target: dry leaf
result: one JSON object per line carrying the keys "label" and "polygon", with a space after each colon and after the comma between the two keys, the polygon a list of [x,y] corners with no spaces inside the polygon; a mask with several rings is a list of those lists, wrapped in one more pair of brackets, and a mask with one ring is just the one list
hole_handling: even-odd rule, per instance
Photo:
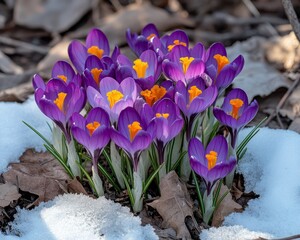
{"label": "dry leaf", "polygon": [[21,0],[17,0],[15,5],[14,14],[14,19],[17,24],[23,26],[36,29],[37,28],[41,28],[46,30],[50,32],[62,32],[68,30],[72,26],[86,14],[91,8],[91,4],[92,0],[71,0],[73,1],[65,0],[33,0],[27,1]]}
{"label": "dry leaf", "polygon": [[10,183],[6,183],[4,184],[0,184],[0,207],[5,207],[9,205],[12,201],[18,200],[21,196],[21,194],[19,194],[17,186],[14,185]]}
{"label": "dry leaf", "polygon": [[30,82],[24,83],[25,84],[20,84],[15,87],[1,91],[0,92],[0,101],[9,102],[24,102],[28,97],[30,95],[33,93],[33,88],[31,80]]}
{"label": "dry leaf", "polygon": [[162,179],[160,183],[160,187],[161,197],[149,204],[151,207],[155,208],[162,217],[167,225],[167,227],[171,227],[176,230],[177,236],[179,238],[187,239],[191,239],[190,234],[185,224],[185,219],[187,216],[191,216],[195,222],[196,222],[193,216],[193,212],[192,208],[193,204],[187,189],[186,185],[180,181],[175,171],[171,171],[164,177]]}
{"label": "dry leaf", "polygon": [[273,92],[277,89],[281,87],[289,87],[291,83],[279,72],[272,66],[265,61],[264,43],[269,40],[259,37],[253,37],[248,40],[243,42],[239,42],[228,48],[228,55],[230,59],[234,59],[236,57],[240,54],[245,58],[245,64],[244,68],[240,74],[236,78],[233,83],[233,87],[243,89],[247,93],[249,100],[253,99],[256,96],[267,96]]}
{"label": "dry leaf", "polygon": [[8,74],[19,74],[23,73],[23,69],[12,61],[10,58],[1,51],[0,52],[0,70],[5,73]]}
{"label": "dry leaf", "polygon": [[52,199],[56,196],[60,194],[64,193],[57,181],[66,188],[66,183],[65,181],[70,179],[70,178],[65,171],[58,161],[52,157],[49,153],[37,153],[32,150],[28,150],[20,157],[20,163],[14,163],[10,164],[10,168],[8,172],[4,173],[3,176],[5,181],[17,185],[22,191],[26,191],[38,195],[38,199],[32,204],[38,205],[42,201],[47,201]]}
{"label": "dry leaf", "polygon": [[238,187],[232,186],[231,193],[235,200],[239,199],[243,194],[244,193],[237,188]]}
{"label": "dry leaf", "polygon": [[82,185],[78,180],[79,179],[75,178],[71,180],[67,180],[67,189],[69,193],[77,193],[77,194],[81,193],[85,195],[88,195],[86,191]]}
{"label": "dry leaf", "polygon": [[[221,225],[224,220],[224,217],[228,215],[233,212],[241,212],[243,209],[241,205],[237,203],[232,199],[232,194],[231,196],[230,191],[222,201],[217,209],[215,210],[212,221],[212,226],[217,227]],[[228,187],[222,184],[219,196],[219,198],[223,196],[228,190]]]}
{"label": "dry leaf", "polygon": [[53,65],[59,60],[64,60],[70,62],[68,55],[68,51],[67,50],[69,45],[71,41],[69,40],[63,40],[57,44],[52,48],[51,48],[49,52],[39,63],[36,71],[43,75],[44,76],[50,78]]}

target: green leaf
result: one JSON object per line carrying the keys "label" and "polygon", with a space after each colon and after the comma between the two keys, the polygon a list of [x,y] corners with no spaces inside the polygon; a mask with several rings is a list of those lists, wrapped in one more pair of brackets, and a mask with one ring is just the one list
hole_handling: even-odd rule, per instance
{"label": "green leaf", "polygon": [[92,179],[85,169],[80,165],[79,166],[80,168],[83,173],[86,177],[89,183],[89,184],[91,187],[95,195],[98,197],[96,189],[94,183]]}
{"label": "green leaf", "polygon": [[128,193],[130,201],[132,208],[134,205],[135,201],[130,185],[125,175],[122,173],[123,179],[124,177],[124,182],[126,186]]}
{"label": "green leaf", "polygon": [[160,165],[152,174],[146,181],[146,182],[143,188],[143,194],[145,193],[150,185],[154,179],[158,174],[164,163]]}
{"label": "green leaf", "polygon": [[200,206],[200,209],[202,217],[204,216],[205,212],[205,208],[202,196],[199,185],[197,177],[194,171],[192,169],[192,174],[194,182],[195,182],[196,190]]}
{"label": "green leaf", "polygon": [[175,162],[170,171],[175,170],[180,164],[181,166],[181,162],[187,152],[186,150],[182,152],[179,157],[177,161]]}
{"label": "green leaf", "polygon": [[116,183],[111,175],[98,163],[98,168],[100,171],[108,180],[113,186],[117,192],[120,192],[121,191],[117,183]]}

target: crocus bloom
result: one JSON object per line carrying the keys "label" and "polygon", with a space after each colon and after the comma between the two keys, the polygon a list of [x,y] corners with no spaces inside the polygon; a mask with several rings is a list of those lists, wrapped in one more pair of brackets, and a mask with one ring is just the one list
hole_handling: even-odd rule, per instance
{"label": "crocus bloom", "polygon": [[142,150],[148,148],[151,143],[154,130],[153,128],[149,128],[146,124],[141,118],[138,113],[133,107],[128,107],[121,112],[119,117],[118,122],[117,130],[112,129],[111,136],[112,140],[121,148],[125,150],[125,151],[129,156],[133,162],[133,166],[135,173],[137,170],[139,156]]}
{"label": "crocus bloom", "polygon": [[187,47],[183,46],[179,45],[181,46],[174,46],[176,47],[172,48],[172,52],[169,55],[168,59],[165,59],[162,64],[162,68],[164,73],[167,78],[173,80],[174,82],[178,82],[181,81],[186,84],[190,83],[193,79],[198,78],[200,78],[202,73],[204,72],[205,68],[204,62],[200,59],[197,59],[191,56],[190,52]]}
{"label": "crocus bloom", "polygon": [[126,36],[127,42],[130,48],[134,51],[137,56],[139,56],[145,51],[149,49],[153,49],[152,42],[151,42],[154,37],[159,37],[159,34],[157,29],[155,25],[151,23],[142,28],[141,35],[137,35],[136,33],[132,34],[129,28],[126,32]]}
{"label": "crocus bloom", "polygon": [[120,66],[123,67],[130,69],[131,75],[136,81],[140,86],[143,89],[148,89],[152,87],[159,77],[161,73],[159,68],[158,66],[157,57],[154,51],[150,50],[146,50],[139,56],[141,57],[137,59],[132,62],[124,55],[119,55],[117,60]]}
{"label": "crocus bloom", "polygon": [[52,79],[46,84],[44,89],[38,87],[35,91],[35,99],[37,104],[40,109],[45,115],[51,119],[58,125],[65,135],[68,142],[72,141],[71,140],[69,129],[69,124],[68,122],[71,116],[75,112],[79,112],[84,108],[86,98],[82,88],[78,86],[72,82],[67,85],[65,82],[57,79]]}
{"label": "crocus bloom", "polygon": [[[105,56],[109,56],[110,50],[109,44],[108,40],[106,36],[101,30],[94,28],[87,34],[85,45],[81,43],[81,42],[77,40],[73,40],[70,44],[68,48],[68,52],[70,60],[78,71],[80,73],[84,72],[85,62],[88,56],[93,55],[99,58],[100,59],[104,57]],[[119,51],[116,47],[112,55],[113,58],[116,54],[114,53]]]}
{"label": "crocus bloom", "polygon": [[249,104],[247,94],[241,89],[232,89],[225,98],[223,104],[221,108],[214,108],[213,112],[218,121],[219,121],[226,126],[230,127],[230,132],[232,137],[231,142],[233,149],[235,145],[238,132],[254,118],[258,111],[258,104],[256,100]]}
{"label": "crocus bloom", "polygon": [[109,113],[111,121],[116,122],[121,111],[129,106],[133,106],[137,96],[138,89],[135,82],[133,78],[127,78],[123,80],[120,84],[114,79],[110,77],[106,77],[101,80],[100,85],[99,91],[92,87],[87,87],[87,94],[88,100],[92,107],[101,107]]}
{"label": "crocus bloom", "polygon": [[189,143],[188,148],[188,154],[190,159],[190,163],[192,168],[198,175],[202,177],[206,186],[207,191],[207,195],[209,195],[214,185],[218,180],[223,178],[229,174],[234,168],[236,164],[236,159],[232,156],[227,159],[228,151],[228,145],[226,139],[220,135],[213,138],[205,149],[203,145],[200,140],[196,138],[192,138]]}
{"label": "crocus bloom", "polygon": [[223,44],[219,43],[214,43],[207,51],[205,54],[205,59],[204,59],[206,66],[206,71],[213,81],[216,86],[220,89],[224,89],[230,85],[235,77],[240,73],[243,68],[244,64],[244,58],[240,55],[231,62],[228,58],[226,50]]}

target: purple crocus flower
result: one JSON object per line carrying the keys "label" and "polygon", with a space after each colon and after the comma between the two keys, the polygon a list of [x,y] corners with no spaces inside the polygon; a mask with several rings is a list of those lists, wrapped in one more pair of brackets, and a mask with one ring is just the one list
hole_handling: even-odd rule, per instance
{"label": "purple crocus flower", "polygon": [[[79,73],[83,73],[85,65],[85,62],[88,56],[93,55],[99,58],[100,59],[104,57],[105,56],[109,56],[110,50],[109,44],[108,40],[106,36],[101,30],[94,28],[87,34],[85,45],[81,43],[81,42],[77,40],[73,40],[70,44],[68,48],[68,51],[69,57],[71,61]],[[112,54],[112,58],[116,58],[117,53],[119,52],[118,48],[115,48],[114,52]]]}
{"label": "purple crocus flower", "polygon": [[100,155],[102,150],[108,143],[110,139],[110,122],[109,117],[106,111],[98,107],[92,109],[85,118],[78,113],[74,113],[71,118],[70,121],[72,125],[71,130],[74,137],[78,142],[84,146],[92,158],[95,170],[99,169],[97,167],[98,159]]}
{"label": "purple crocus flower", "polygon": [[226,126],[230,127],[231,140],[231,144],[233,148],[235,147],[237,135],[239,131],[253,119],[257,113],[259,108],[258,104],[256,100],[249,104],[247,94],[241,89],[236,88],[230,91],[224,100],[223,104],[221,108],[214,108],[213,112],[218,121],[219,121]]}
{"label": "purple crocus flower", "polygon": [[58,79],[53,79],[48,82],[45,86],[40,87],[38,77],[34,77],[34,85],[37,87],[35,91],[35,100],[38,106],[43,113],[48,117],[54,121],[57,125],[62,130],[65,135],[67,141],[70,142],[71,138],[69,131],[69,124],[68,122],[71,116],[75,112],[79,112],[84,108],[86,98],[82,88],[78,86],[72,82],[68,84]]}
{"label": "purple crocus flower", "polygon": [[124,55],[120,54],[117,60],[119,64],[121,69],[123,68],[127,68],[128,70],[127,71],[131,73],[131,77],[133,77],[143,90],[148,89],[150,89],[155,83],[159,77],[161,73],[158,64],[157,57],[154,51],[150,50],[146,50],[139,56],[141,57],[137,59],[132,62]]}
{"label": "purple crocus flower", "polygon": [[[240,73],[243,68],[244,64],[244,58],[240,55],[231,62],[229,60],[227,57],[227,53],[225,48],[223,44],[219,43],[214,43],[207,51],[205,54],[206,73],[209,75],[215,85],[220,89],[224,89],[230,85],[235,77]],[[194,53],[197,51],[193,51]]]}
{"label": "purple crocus flower", "polygon": [[149,49],[153,49],[152,43],[152,39],[155,37],[159,38],[159,34],[157,29],[155,25],[151,23],[142,28],[141,35],[131,33],[130,29],[129,28],[126,32],[126,36],[127,42],[129,46],[137,56],[139,56],[145,51]]}
{"label": "purple crocus flower", "polygon": [[149,147],[152,141],[153,131],[154,133],[154,128],[148,127],[144,121],[143,121],[138,113],[133,107],[128,107],[121,112],[118,120],[118,124],[117,129],[112,129],[111,136],[112,139],[116,145],[125,150],[125,151],[132,160],[133,162],[133,168],[136,173],[137,171],[138,161],[141,151]]}
{"label": "purple crocus flower", "polygon": [[138,88],[133,78],[127,78],[123,80],[120,84],[114,79],[110,77],[106,77],[101,80],[100,85],[99,91],[92,87],[87,87],[87,96],[88,100],[92,107],[100,107],[107,111],[110,116],[111,122],[116,122],[121,111],[129,106],[133,106],[138,94]]}
{"label": "purple crocus flower", "polygon": [[205,65],[203,61],[201,59],[197,59],[191,56],[191,54],[187,47],[181,46],[175,46],[172,51],[169,55],[168,59],[165,59],[162,64],[162,68],[164,73],[167,78],[172,80],[175,82],[177,82],[181,81],[187,85],[189,83],[194,79],[196,78],[200,78],[205,69]]}
{"label": "purple crocus flower", "polygon": [[214,185],[218,180],[223,178],[229,174],[234,168],[236,164],[236,159],[232,156],[227,159],[228,151],[228,145],[226,139],[220,135],[213,138],[205,149],[203,145],[200,140],[196,138],[192,138],[189,143],[188,148],[188,152],[192,169],[200,176],[202,177],[206,186],[207,191],[207,195],[209,195]]}

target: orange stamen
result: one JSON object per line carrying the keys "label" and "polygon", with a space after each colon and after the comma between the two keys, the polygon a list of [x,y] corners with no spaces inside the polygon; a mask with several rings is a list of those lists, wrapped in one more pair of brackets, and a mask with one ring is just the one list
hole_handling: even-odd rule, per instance
{"label": "orange stamen", "polygon": [[210,170],[214,167],[215,167],[217,161],[218,155],[218,153],[214,151],[210,151],[209,153],[205,155],[206,158],[208,162],[208,170]]}
{"label": "orange stamen", "polygon": [[214,55],[214,58],[217,62],[218,68],[217,72],[218,70],[218,75],[219,73],[223,68],[226,65],[230,63],[230,62],[226,56],[223,56],[219,54],[215,54],[217,55]]}
{"label": "orange stamen", "polygon": [[141,127],[139,122],[135,121],[133,123],[128,125],[129,133],[130,137],[130,141],[134,141],[133,140],[138,132],[143,129],[141,128],[143,127]]}
{"label": "orange stamen", "polygon": [[151,34],[147,37],[148,42],[149,41],[153,38],[156,37],[156,34],[153,33]]}
{"label": "orange stamen", "polygon": [[111,108],[120,100],[125,96],[121,93],[122,92],[115,90],[113,90],[111,91],[106,94],[107,96],[107,98],[110,104],[110,108]]}
{"label": "orange stamen", "polygon": [[134,63],[133,68],[134,69],[136,73],[138,78],[144,78],[146,74],[146,71],[148,67],[148,63],[146,62],[144,62],[140,59],[138,59],[133,62]]}
{"label": "orange stamen", "polygon": [[64,81],[65,82],[67,82],[67,76],[63,75],[57,75],[57,79],[58,78]]}
{"label": "orange stamen", "polygon": [[140,92],[141,96],[143,96],[146,102],[151,106],[157,101],[163,97],[166,94],[167,90],[163,87],[156,85],[155,85],[150,89],[152,90],[145,90]]}
{"label": "orange stamen", "polygon": [[238,113],[240,108],[243,106],[244,102],[240,99],[236,98],[237,99],[232,99],[231,98],[230,103],[232,106],[232,110],[231,114],[230,114],[233,118],[238,119],[239,117]]}
{"label": "orange stamen", "polygon": [[92,122],[86,125],[87,130],[88,129],[90,136],[92,136],[92,135],[96,129],[100,126],[100,123],[96,121]]}
{"label": "orange stamen", "polygon": [[67,95],[67,94],[63,92],[59,92],[61,93],[58,93],[58,97],[54,100],[54,105],[55,103],[60,110],[61,111],[63,111],[64,102],[65,98]]}
{"label": "orange stamen", "polygon": [[94,68],[91,70],[91,73],[93,77],[93,78],[97,84],[98,85],[99,85],[100,79],[100,74],[101,74],[103,70],[102,69]]}
{"label": "orange stamen", "polygon": [[98,58],[102,58],[102,56],[104,52],[105,51],[101,49],[97,46],[90,46],[92,47],[88,48],[87,52],[92,55],[94,55],[98,57]]}
{"label": "orange stamen", "polygon": [[182,57],[181,56],[180,61],[182,64],[182,66],[184,74],[186,74],[187,70],[188,70],[189,66],[194,59],[193,57]]}
{"label": "orange stamen", "polygon": [[158,118],[162,117],[166,119],[169,117],[169,113],[156,113],[156,117]]}
{"label": "orange stamen", "polygon": [[187,44],[184,42],[182,42],[178,40],[174,40],[173,42],[174,43],[168,46],[168,51],[171,51],[175,46],[180,45],[185,46],[186,48]]}
{"label": "orange stamen", "polygon": [[189,103],[190,103],[197,97],[201,94],[202,94],[202,91],[198,88],[196,86],[192,86],[188,91],[189,95]]}

